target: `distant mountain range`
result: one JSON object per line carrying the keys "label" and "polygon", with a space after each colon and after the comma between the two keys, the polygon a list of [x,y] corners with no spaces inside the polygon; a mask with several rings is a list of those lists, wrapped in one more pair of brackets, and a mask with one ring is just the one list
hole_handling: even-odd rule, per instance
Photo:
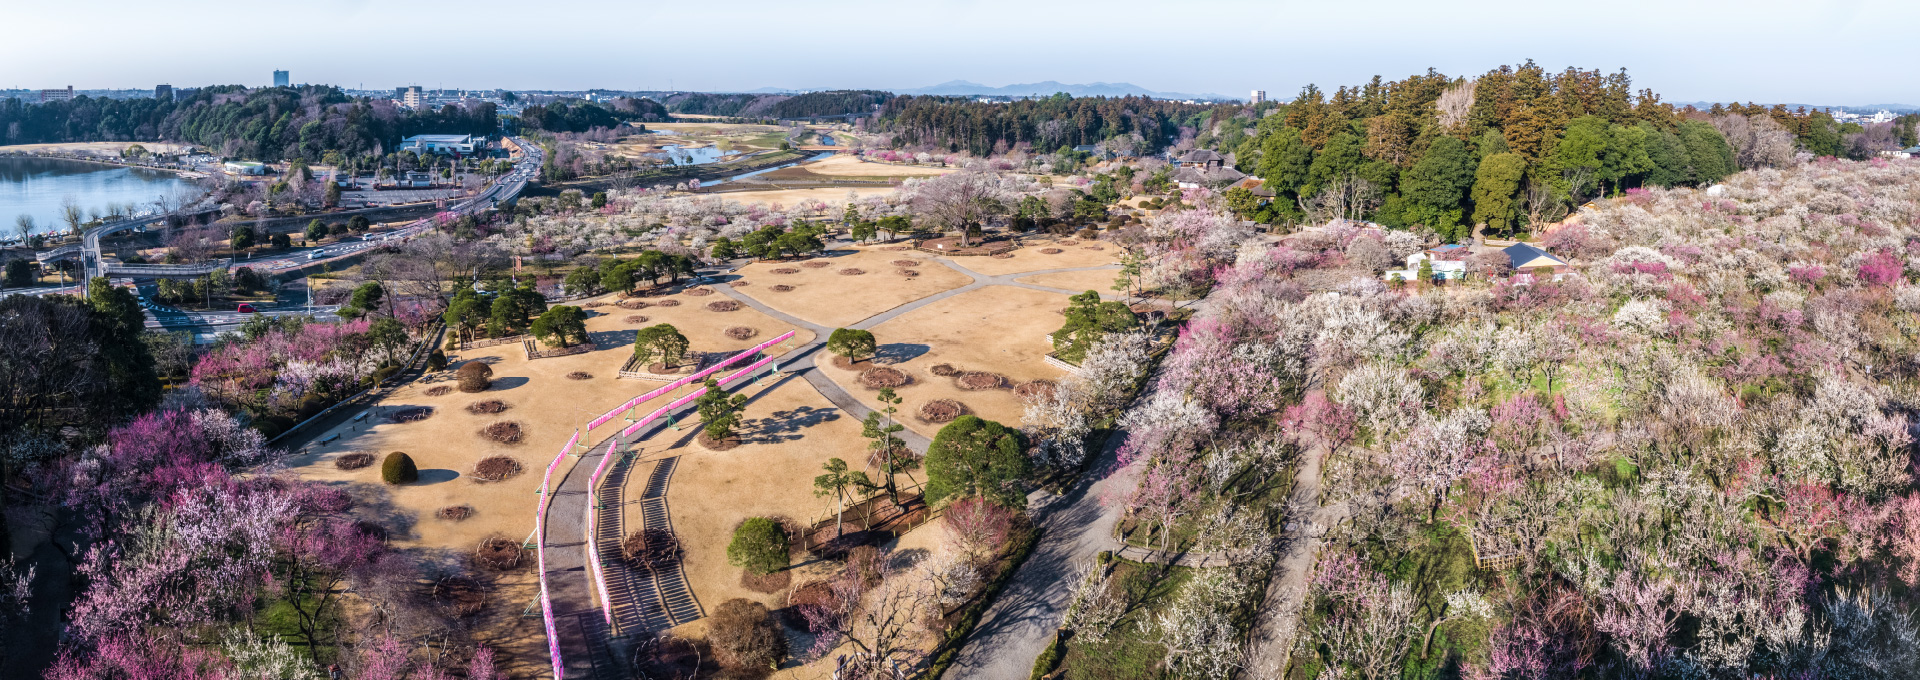
{"label": "distant mountain range", "polygon": [[[1895,113],[1907,113],[1920,111],[1920,106],[1894,103],[1886,104],[1858,105],[1813,105],[1794,103],[1781,104],[1790,110],[1804,107],[1810,109],[1835,110],[1852,113],[1869,114],[1884,110]],[[1698,102],[1668,102],[1677,108],[1690,105],[1702,110],[1711,108],[1716,102],[1696,101]],[[1774,103],[1762,103],[1763,106],[1772,107]],[[1724,104],[1729,102],[1717,102]]]}
{"label": "distant mountain range", "polygon": [[1114,97],[1132,95],[1139,95],[1163,99],[1212,99],[1223,100],[1232,98],[1216,94],[1198,94],[1154,91],[1131,83],[1110,83],[1066,84],[1055,81],[1015,84],[999,87],[990,86],[963,80],[954,80],[936,85],[914,89],[896,90],[896,94],[910,95],[1003,96],[1047,96],[1059,92],[1065,92],[1075,97],[1092,96]]}

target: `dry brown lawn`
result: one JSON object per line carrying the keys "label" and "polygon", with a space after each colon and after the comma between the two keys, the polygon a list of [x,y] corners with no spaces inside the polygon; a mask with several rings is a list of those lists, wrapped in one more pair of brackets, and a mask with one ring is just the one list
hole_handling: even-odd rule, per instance
{"label": "dry brown lawn", "polygon": [[832,157],[819,162],[797,166],[819,175],[865,177],[891,177],[934,176],[957,172],[959,168],[944,168],[937,166],[898,165],[883,163],[865,162],[849,154],[837,154]]}
{"label": "dry brown lawn", "polygon": [[[451,371],[404,387],[373,407],[376,412],[360,423],[340,427],[338,440],[290,459],[291,471],[307,479],[343,485],[358,499],[358,513],[390,530],[394,546],[463,559],[483,537],[498,533],[520,541],[532,531],[537,488],[547,466],[579,425],[660,383],[614,379],[631,351],[632,326],[621,322],[625,310],[602,306],[586,325],[604,348],[584,354],[528,362],[518,343],[452,353],[454,361],[487,361],[494,367],[493,388],[477,395],[458,392],[431,397],[424,393],[433,386],[451,384]],[[521,618],[521,610],[538,589],[532,568],[505,573],[489,610],[480,621],[481,638],[511,654],[514,677],[541,677],[546,650],[539,617]],[[789,329],[753,309],[717,314],[692,303],[675,308],[648,308],[655,323],[672,323],[688,336],[694,351],[739,351]],[[408,452],[421,470],[422,482],[394,488],[380,483],[378,465],[354,471],[336,470],[332,460],[351,451]],[[497,399],[510,405],[510,415],[526,429],[526,442],[511,446],[486,441],[476,431],[503,416],[467,414],[464,406],[479,399]],[[528,467],[525,472],[502,482],[480,483],[469,476],[477,462],[492,455],[512,455]],[[416,406],[434,407],[435,417],[408,424],[385,423],[388,412]],[[449,505],[471,505],[477,511],[473,517],[457,522],[436,519],[433,512]],[[723,329],[738,325],[755,326],[762,335],[746,341],[728,339]],[[587,382],[565,379],[573,371],[588,371],[597,377]],[[802,330],[787,349],[811,341],[812,333]],[[590,434],[596,439],[610,435],[621,420]],[[642,406],[643,411],[663,406],[671,395]],[[569,458],[556,471],[556,479],[574,463]]]}
{"label": "dry brown lawn", "polygon": [[1110,289],[1119,275],[1118,268],[1101,270],[1090,270],[1071,272],[1058,272],[1031,276],[1015,279],[1019,282],[1077,291],[1094,290],[1104,295],[1115,293]]}
{"label": "dry brown lawn", "polygon": [[[736,290],[774,308],[825,326],[843,327],[909,302],[968,284],[971,278],[938,263],[928,262],[915,268],[919,276],[909,277],[896,274],[891,261],[899,259],[926,259],[907,253],[883,251],[873,245],[835,251],[842,254],[825,259],[831,266],[819,268],[802,267],[790,262],[757,262],[743,267],[736,273],[752,284]],[[865,274],[851,276],[838,274],[840,270],[849,268],[864,270]],[[779,284],[795,286],[790,292],[774,292],[770,287]],[[773,274],[773,269],[799,269],[797,274]]]}
{"label": "dry brown lawn", "polygon": [[[1100,242],[1091,243],[1076,239],[1049,239],[1045,240],[1031,240],[1023,247],[1012,252],[1013,258],[973,257],[953,258],[956,263],[983,275],[1001,275],[1052,269],[1109,265],[1119,260],[1120,250],[1115,244]],[[1058,248],[1064,252],[1056,254],[1044,254],[1039,251],[1049,248]],[[1074,240],[1076,245],[1057,245],[1057,240]],[[1098,251],[1084,249],[1088,245],[1097,245],[1103,249]]]}
{"label": "dry brown lawn", "polygon": [[717,196],[727,201],[732,201],[744,204],[772,204],[777,203],[790,206],[802,201],[812,201],[816,200],[837,205],[845,204],[849,191],[860,197],[889,194],[896,190],[891,187],[878,187],[864,186],[860,187],[815,188],[809,189],[775,189],[751,191],[724,192],[709,194],[700,194]]}
{"label": "dry brown lawn", "polygon": [[[688,422],[683,430],[669,429],[642,444],[643,461],[678,456],[667,496],[673,527],[685,548],[683,563],[690,587],[707,611],[736,596],[762,602],[772,609],[784,606],[784,593],[762,595],[740,585],[741,570],[726,563],[726,549],[736,525],[748,517],[781,515],[803,523],[830,511],[830,500],[815,497],[812,482],[828,459],[838,457],[863,470],[865,445],[860,422],[837,409],[802,379],[789,377],[773,386],[745,390],[752,398],[744,411],[743,444],[727,451],[714,452],[693,441],[698,423]],[[623,525],[641,527],[641,507],[630,505]],[[629,477],[639,484],[653,468],[643,464]],[[794,575],[795,584],[818,577],[804,568]]]}
{"label": "dry brown lawn", "polygon": [[[1058,380],[1064,372],[1046,363],[1043,356],[1053,349],[1046,335],[1060,328],[1064,318],[1056,312],[1068,304],[1065,295],[1021,288],[994,286],[947,298],[895,318],[872,329],[884,352],[888,345],[926,346],[924,354],[893,366],[910,374],[915,383],[895,390],[904,400],[899,419],[914,431],[932,438],[941,425],[923,422],[916,415],[921,404],[937,399],[955,399],[965,404],[973,414],[1014,427],[1022,421],[1024,406],[1011,389],[961,390],[953,378],[934,376],[929,369],[944,362],[964,371],[987,371],[1005,376],[1015,385],[1037,379]],[[873,398],[877,391],[858,384],[858,372],[834,368],[829,361],[816,361],[821,371],[872,409],[880,406]]]}

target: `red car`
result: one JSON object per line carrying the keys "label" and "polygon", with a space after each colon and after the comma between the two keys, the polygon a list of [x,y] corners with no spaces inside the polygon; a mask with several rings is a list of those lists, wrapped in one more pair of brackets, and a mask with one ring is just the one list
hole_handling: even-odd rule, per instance
{"label": "red car", "polygon": [[237,309],[237,313],[256,313],[255,308],[249,303],[239,303]]}

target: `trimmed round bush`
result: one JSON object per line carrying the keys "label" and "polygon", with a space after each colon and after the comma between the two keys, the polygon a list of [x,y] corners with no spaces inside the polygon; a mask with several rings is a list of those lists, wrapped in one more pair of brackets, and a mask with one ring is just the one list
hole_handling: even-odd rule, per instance
{"label": "trimmed round bush", "polygon": [[437,372],[438,371],[445,370],[448,364],[448,360],[443,350],[437,348],[429,355],[427,366],[428,370]]}
{"label": "trimmed round bush", "polygon": [[786,532],[777,522],[765,517],[752,517],[743,521],[736,529],[727,550],[728,563],[756,574],[767,574],[789,567],[790,557]]}
{"label": "trimmed round bush", "polygon": [[732,300],[719,300],[706,304],[708,310],[716,312],[729,312],[739,310],[742,306],[738,301]]}
{"label": "trimmed round bush", "polygon": [[425,390],[424,394],[427,396],[443,396],[452,392],[454,387],[446,385],[438,385]]}
{"label": "trimmed round bush", "polygon": [[409,455],[403,452],[396,451],[389,454],[382,463],[382,478],[385,483],[395,485],[412,483],[418,481],[418,470],[414,462]]}
{"label": "trimmed round bush", "polygon": [[937,364],[929,368],[929,372],[936,376],[943,377],[951,377],[961,373],[958,369],[949,364],[941,363],[943,364]]}
{"label": "trimmed round bush", "polygon": [[475,361],[471,361],[462,365],[457,371],[459,389],[464,392],[475,393],[487,390],[491,385],[492,369],[487,364]]}
{"label": "trimmed round bush", "polygon": [[758,331],[752,327],[740,326],[728,327],[724,332],[727,337],[737,340],[745,340],[753,337],[757,335]]}
{"label": "trimmed round bush", "polygon": [[656,303],[659,307],[676,307],[682,304],[680,300],[668,298],[670,299],[663,299]]}
{"label": "trimmed round bush", "polygon": [[864,270],[856,268],[845,268],[847,269],[842,269],[837,272],[840,275],[849,276],[862,275],[866,273]]}

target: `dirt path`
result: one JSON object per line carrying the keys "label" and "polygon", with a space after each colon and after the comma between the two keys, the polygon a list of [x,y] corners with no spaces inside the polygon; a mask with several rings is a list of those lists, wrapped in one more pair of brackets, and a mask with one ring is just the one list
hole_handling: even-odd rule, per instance
{"label": "dirt path", "polygon": [[1313,571],[1326,529],[1345,515],[1345,503],[1322,508],[1319,504],[1322,464],[1331,450],[1322,443],[1309,450],[1301,463],[1289,502],[1290,509],[1311,511],[1293,515],[1306,517],[1291,521],[1281,539],[1280,552],[1250,637],[1247,652],[1247,663],[1241,677],[1256,678],[1280,678],[1285,669],[1298,632],[1300,609],[1303,603],[1308,578]]}
{"label": "dirt path", "polygon": [[1072,592],[1070,581],[1075,567],[1116,546],[1113,534],[1124,508],[1119,504],[1103,505],[1101,499],[1132,487],[1136,483],[1130,470],[1115,470],[1118,450],[1127,438],[1125,430],[1117,430],[1108,437],[1097,462],[1065,496],[1034,498],[1044,491],[1029,496],[1029,509],[1042,533],[1039,544],[990,607],[969,637],[945,677],[967,680],[997,680],[1028,677],[1036,659],[1051,642],[1061,622]]}
{"label": "dirt path", "polygon": [[[1114,531],[1125,508],[1120,503],[1102,504],[1102,497],[1118,498],[1138,483],[1134,469],[1116,469],[1118,448],[1126,441],[1126,430],[1118,429],[1109,436],[1097,461],[1067,495],[1052,499],[1029,497],[1029,511],[1042,531],[1039,545],[983,617],[979,626],[970,634],[947,677],[965,680],[993,680],[1030,676],[1033,663],[1053,640],[1072,593],[1068,582],[1074,565],[1092,561],[1100,551],[1122,549]],[[1194,301],[1194,317],[1210,315],[1209,299]],[[992,278],[1007,279],[1051,272],[1038,271]],[[1157,389],[1160,374],[1157,369],[1147,383]],[[1135,396],[1136,404],[1149,393],[1145,389]],[[1313,472],[1317,495],[1318,466]],[[1048,290],[1031,284],[1013,284]],[[958,270],[986,278],[957,266]]]}

